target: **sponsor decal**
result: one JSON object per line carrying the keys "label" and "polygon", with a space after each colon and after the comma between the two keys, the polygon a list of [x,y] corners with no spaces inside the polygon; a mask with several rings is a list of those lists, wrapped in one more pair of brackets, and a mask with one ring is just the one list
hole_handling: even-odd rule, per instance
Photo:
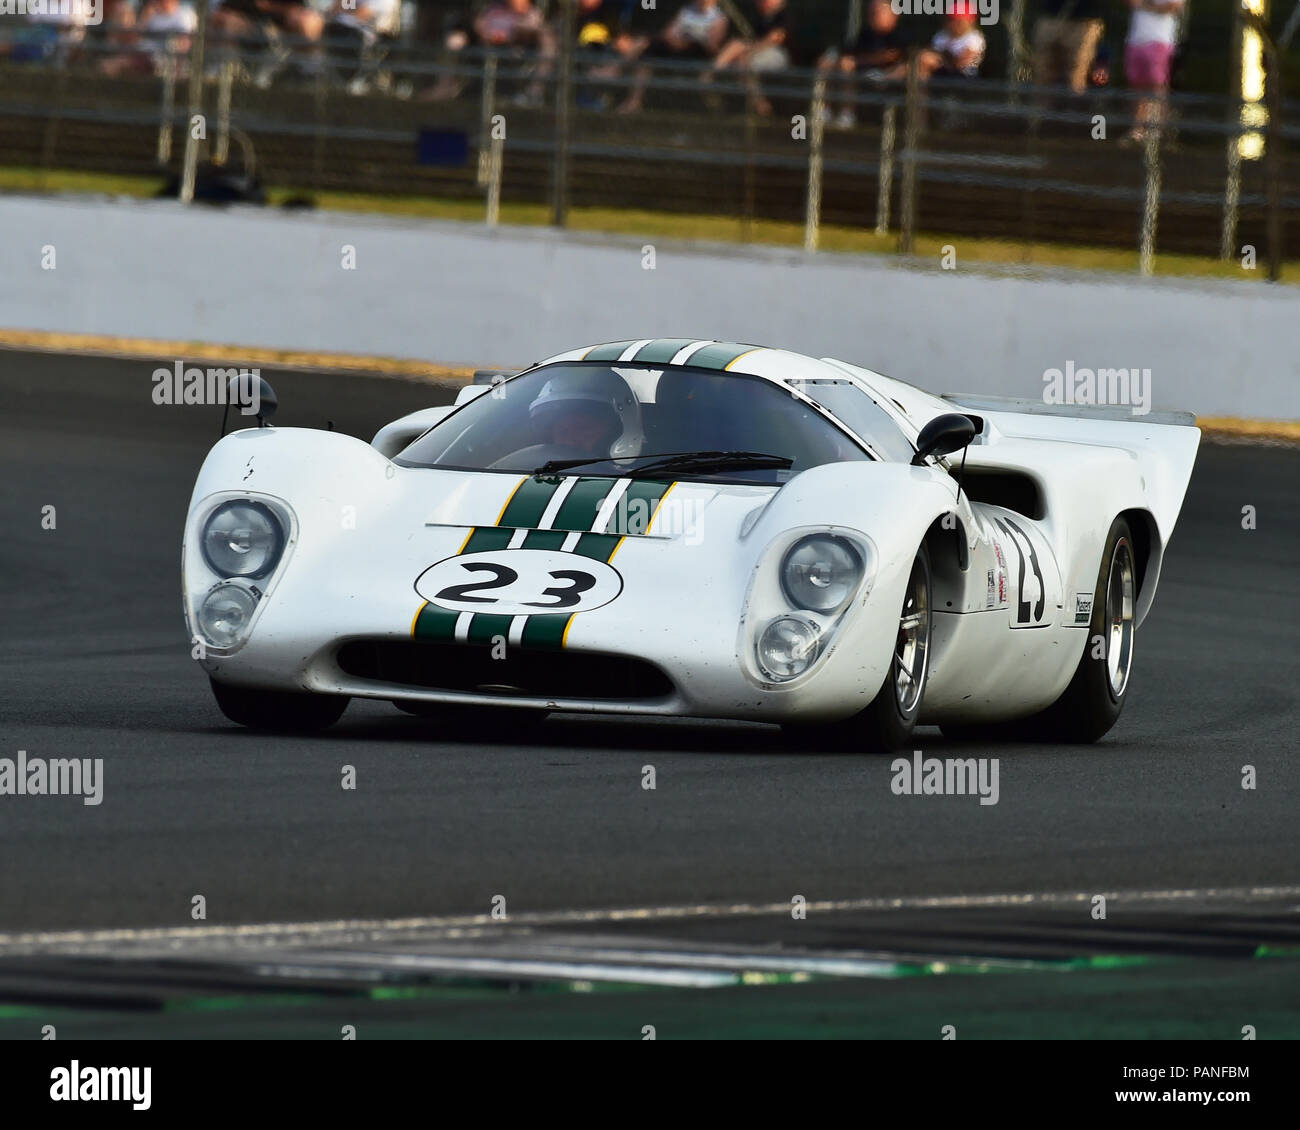
{"label": "sponsor decal", "polygon": [[1094,597],[1092,593],[1078,593],[1075,599],[1075,611],[1074,624],[1090,624],[1092,614],[1092,607]]}
{"label": "sponsor decal", "polygon": [[994,570],[990,568],[987,572],[987,578],[986,609],[991,609],[995,607],[997,596],[997,583]]}
{"label": "sponsor decal", "polygon": [[990,531],[990,538],[998,564],[997,577],[997,607],[1005,607],[1007,603],[1007,565],[1003,549],[999,540]]}

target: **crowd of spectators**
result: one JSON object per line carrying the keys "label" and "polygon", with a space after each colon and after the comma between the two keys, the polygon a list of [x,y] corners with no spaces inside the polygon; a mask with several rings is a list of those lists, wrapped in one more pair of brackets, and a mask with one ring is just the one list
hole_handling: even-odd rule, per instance
{"label": "crowd of spectators", "polygon": [[[846,129],[855,125],[854,94],[860,88],[902,83],[914,61],[920,80],[974,81],[982,75],[988,45],[976,0],[948,0],[941,24],[909,14],[913,6],[896,0],[860,0],[860,28],[848,43],[829,45],[810,32],[799,5],[782,0],[661,0],[650,13],[639,0],[576,0],[571,25],[561,17],[562,0],[452,0],[437,7],[444,17],[435,33],[435,50],[445,69],[419,95],[433,101],[456,98],[468,86],[478,52],[493,51],[524,60],[530,74],[514,98],[523,104],[541,104],[561,53],[564,27],[571,26],[580,94],[601,82],[620,93],[616,100],[603,93],[592,104],[639,112],[656,69],[708,88],[722,75],[737,75],[759,115],[773,113],[763,81],[794,66],[814,68],[828,78],[829,121]],[[1026,27],[1033,82],[1069,98],[1110,82],[1113,58],[1106,37],[1108,16],[1130,9],[1123,57],[1125,81],[1140,95],[1131,143],[1162,126],[1164,100],[1186,13],[1186,0],[1029,0]],[[304,64],[319,54],[319,45],[366,47],[398,33],[402,0],[211,0],[210,31],[229,40],[282,39]],[[110,74],[156,72],[164,55],[188,53],[197,21],[192,0],[103,0],[100,68]],[[79,38],[74,17],[31,16],[32,26],[66,41]]]}

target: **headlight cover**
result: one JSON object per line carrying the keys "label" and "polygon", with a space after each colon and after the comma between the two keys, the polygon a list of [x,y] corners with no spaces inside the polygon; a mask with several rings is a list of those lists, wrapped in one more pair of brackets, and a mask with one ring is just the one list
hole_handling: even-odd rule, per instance
{"label": "headlight cover", "polygon": [[280,560],[285,544],[285,530],[279,518],[266,504],[248,499],[226,501],[215,509],[203,524],[200,543],[203,558],[210,569],[220,577],[262,578],[272,572]]}
{"label": "headlight cover", "polygon": [[198,610],[197,619],[199,629],[209,644],[218,649],[229,649],[241,642],[249,630],[257,605],[260,594],[250,586],[236,582],[224,582],[216,585],[207,593]]}
{"label": "headlight cover", "polygon": [[757,662],[764,675],[775,682],[783,682],[796,678],[808,670],[817,658],[820,649],[821,631],[818,625],[806,618],[795,616],[782,616],[768,624],[761,634],[756,649]]}
{"label": "headlight cover", "polygon": [[738,637],[738,655],[747,678],[765,690],[794,690],[811,677],[835,647],[836,638],[852,610],[868,598],[874,583],[879,553],[870,537],[858,530],[833,524],[790,528],[774,537],[759,556],[746,594]]}
{"label": "headlight cover", "polygon": [[781,566],[781,586],[784,594],[794,608],[830,615],[839,610],[856,592],[863,575],[864,562],[857,548],[847,538],[826,534],[813,534],[802,538],[787,551]]}

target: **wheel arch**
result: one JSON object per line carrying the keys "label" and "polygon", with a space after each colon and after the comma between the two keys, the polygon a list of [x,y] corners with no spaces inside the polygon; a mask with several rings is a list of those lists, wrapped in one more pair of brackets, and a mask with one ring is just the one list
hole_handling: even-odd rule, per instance
{"label": "wheel arch", "polygon": [[1154,514],[1143,508],[1129,508],[1116,516],[1127,521],[1132,537],[1137,578],[1137,590],[1136,621],[1141,624],[1153,603],[1163,557],[1163,542]]}
{"label": "wheel arch", "polygon": [[965,587],[965,580],[970,564],[968,533],[960,515],[951,511],[934,519],[923,536],[922,543],[928,550],[930,562],[932,608],[941,611],[961,606]]}

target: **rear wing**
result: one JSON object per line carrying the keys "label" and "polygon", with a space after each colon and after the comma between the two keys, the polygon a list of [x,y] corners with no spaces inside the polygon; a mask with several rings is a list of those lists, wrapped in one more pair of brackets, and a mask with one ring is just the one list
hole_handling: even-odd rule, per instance
{"label": "rear wing", "polygon": [[1041,415],[1084,419],[1191,427],[1197,426],[1194,413],[1177,411],[1152,411],[1136,415],[1131,408],[1123,406],[1057,405],[1035,400],[974,394],[948,393],[941,395],[941,399],[961,408],[1030,415]]}

